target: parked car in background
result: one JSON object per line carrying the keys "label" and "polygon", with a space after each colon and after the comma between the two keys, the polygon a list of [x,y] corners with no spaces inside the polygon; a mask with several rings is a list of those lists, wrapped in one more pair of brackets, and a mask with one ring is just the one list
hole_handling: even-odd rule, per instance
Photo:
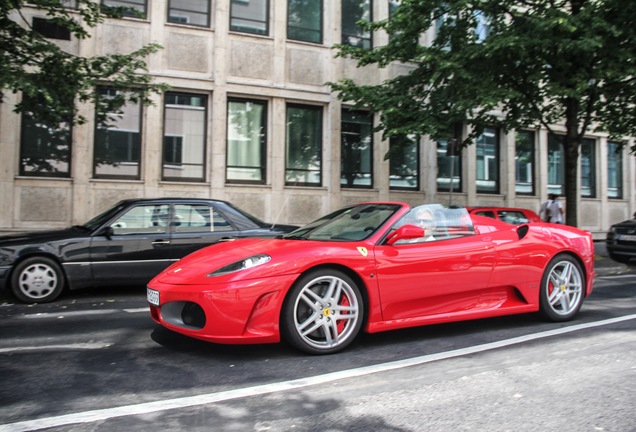
{"label": "parked car in background", "polygon": [[246,237],[276,237],[298,227],[266,223],[227,202],[218,200],[175,198],[131,199],[121,201],[112,208],[83,224],[60,230],[27,233],[0,237],[0,289],[10,287],[17,298],[26,303],[49,302],[57,298],[65,287],[72,290],[92,286],[145,284],[167,266],[198,249],[219,242],[225,242]]}
{"label": "parked car in background", "polygon": [[606,248],[610,258],[618,262],[625,263],[629,262],[632,258],[636,258],[636,219],[631,219],[612,225],[609,230],[606,237]]}
{"label": "parked car in background", "polygon": [[371,333],[430,324],[535,312],[552,321],[568,321],[577,314],[585,298],[592,292],[594,276],[594,246],[590,232],[559,224],[537,224],[511,225],[498,220],[470,214],[463,208],[448,208],[438,205],[425,205],[413,208],[400,202],[370,202],[343,208],[277,239],[242,239],[230,244],[217,244],[193,253],[160,273],[148,284],[147,295],[152,320],[173,331],[214,343],[273,343],[282,340],[309,354],[329,354],[345,349],[361,331]]}
{"label": "parked car in background", "polygon": [[515,225],[527,223],[541,222],[539,215],[535,212],[531,210],[522,208],[500,207],[467,207],[468,211],[472,214],[491,218]]}

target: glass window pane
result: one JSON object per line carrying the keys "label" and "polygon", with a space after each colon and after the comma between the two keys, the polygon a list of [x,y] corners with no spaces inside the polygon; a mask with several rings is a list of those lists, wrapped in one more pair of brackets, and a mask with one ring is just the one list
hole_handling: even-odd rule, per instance
{"label": "glass window pane", "polygon": [[596,192],[595,165],[596,164],[595,149],[595,140],[591,139],[584,139],[581,145],[580,169],[581,171],[581,197],[596,197]]}
{"label": "glass window pane", "polygon": [[608,161],[607,165],[608,175],[608,198],[617,198],[619,199],[623,197],[623,152],[621,143],[615,142],[608,142]]}
{"label": "glass window pane", "polygon": [[415,190],[419,189],[419,138],[412,136],[407,137],[395,138],[390,139],[390,189],[400,189]]}
{"label": "glass window pane", "polygon": [[162,205],[144,205],[136,206],[132,208],[112,223],[111,226],[115,235],[147,234],[148,233],[164,233],[168,231],[169,217],[169,205],[164,204]]}
{"label": "glass window pane", "polygon": [[[141,107],[139,103],[127,102],[122,108],[120,113],[111,113],[108,121],[104,122],[99,119],[96,123],[94,150],[94,177],[99,178],[126,178],[139,179],[140,173],[141,137],[140,133],[141,119]],[[114,90],[101,88],[99,97],[106,99],[116,97],[118,93]]]}
{"label": "glass window pane", "polygon": [[287,37],[291,39],[318,43],[322,42],[322,0],[288,0],[288,22]]}
{"label": "glass window pane", "polygon": [[232,0],[231,4],[230,19],[230,30],[234,31],[266,35],[268,34],[268,18],[269,0]]}
{"label": "glass window pane", "polygon": [[286,185],[310,185],[321,186],[322,124],[322,108],[294,105],[288,105],[287,110],[286,153]]}
{"label": "glass window pane", "polygon": [[517,131],[515,138],[515,193],[522,195],[534,195],[534,166],[535,144],[535,133],[531,131]]}
{"label": "glass window pane", "polygon": [[357,22],[361,20],[368,21],[372,21],[372,4],[371,0],[342,0],[342,43],[348,45],[364,48],[371,48],[372,44],[371,34],[358,26]]}
{"label": "glass window pane", "polygon": [[477,138],[476,145],[476,182],[476,191],[479,193],[499,193],[499,151],[497,130],[493,128],[485,128],[483,133]]}
{"label": "glass window pane", "polygon": [[168,11],[168,22],[185,24],[209,27],[210,23],[210,0],[169,0]]}
{"label": "glass window pane", "polygon": [[548,193],[552,193],[558,195],[563,195],[564,187],[564,174],[565,170],[563,154],[563,136],[550,134],[548,138]]}
{"label": "glass window pane", "polygon": [[266,103],[262,101],[239,100],[229,100],[228,107],[227,150],[227,173],[226,177],[228,181],[256,183],[263,183],[265,179],[265,166],[264,162],[266,139]]}
{"label": "glass window pane", "polygon": [[[22,116],[20,147],[20,175],[51,177],[70,177],[70,163],[72,140],[70,122],[51,126],[34,120],[26,111]],[[23,104],[28,105],[28,99],[24,98]]]}
{"label": "glass window pane", "polygon": [[368,188],[372,187],[373,182],[372,175],[372,115],[366,111],[346,110],[342,110],[341,151],[341,185],[344,187],[364,187]]}
{"label": "glass window pane", "polygon": [[437,181],[437,190],[441,192],[462,192],[462,181],[461,174],[462,168],[461,159],[461,154],[453,155],[449,155],[449,144],[448,140],[439,140],[437,143],[437,168],[438,172]]}
{"label": "glass window pane", "polygon": [[163,179],[198,181],[204,181],[205,165],[206,119],[206,108],[207,100],[206,96],[175,93],[167,93],[165,97],[164,122],[163,170],[162,175]]}
{"label": "glass window pane", "polygon": [[146,18],[147,8],[146,4],[146,0],[102,0],[102,4],[106,6],[127,8],[129,10],[124,12],[124,16],[139,18]]}

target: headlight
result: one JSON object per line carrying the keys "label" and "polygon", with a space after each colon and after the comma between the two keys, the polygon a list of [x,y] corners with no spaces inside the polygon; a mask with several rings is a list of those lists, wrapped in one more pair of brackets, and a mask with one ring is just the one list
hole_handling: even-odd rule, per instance
{"label": "headlight", "polygon": [[215,271],[208,274],[207,277],[212,277],[219,276],[248,269],[256,266],[264,264],[270,261],[271,257],[265,254],[261,254],[246,258],[223,267]]}

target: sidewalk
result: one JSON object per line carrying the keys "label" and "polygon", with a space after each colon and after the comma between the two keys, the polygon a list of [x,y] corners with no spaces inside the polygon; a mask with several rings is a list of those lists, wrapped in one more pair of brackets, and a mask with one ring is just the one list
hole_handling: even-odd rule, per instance
{"label": "sidewalk", "polygon": [[604,239],[603,241],[594,241],[595,251],[595,266],[596,276],[603,276],[614,275],[632,272],[632,271],[636,270],[636,265],[629,265],[620,263],[613,260],[608,256]]}

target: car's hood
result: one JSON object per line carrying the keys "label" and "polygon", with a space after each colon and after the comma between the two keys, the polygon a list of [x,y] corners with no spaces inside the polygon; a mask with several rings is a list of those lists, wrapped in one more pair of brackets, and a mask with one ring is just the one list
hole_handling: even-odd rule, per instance
{"label": "car's hood", "polygon": [[[156,276],[150,285],[155,281],[164,284],[178,285],[197,284],[205,283],[210,284],[227,282],[234,279],[275,276],[300,272],[308,262],[319,262],[322,258],[326,261],[337,255],[350,254],[361,257],[356,246],[348,242],[325,242],[304,240],[249,238],[229,242],[219,243],[199,250],[185,257],[172,265]],[[270,261],[262,265],[221,276],[210,277],[206,276],[228,265],[244,259],[264,254],[272,257]]]}
{"label": "car's hood", "polygon": [[0,236],[0,247],[7,247],[16,245],[31,244],[43,244],[76,237],[86,236],[89,232],[89,231],[80,227],[72,227],[70,228],[55,230],[30,232],[26,233],[6,235],[7,236]]}
{"label": "car's hood", "polygon": [[611,226],[632,227],[636,227],[636,219],[632,219],[630,220],[626,220],[619,223],[614,224]]}

